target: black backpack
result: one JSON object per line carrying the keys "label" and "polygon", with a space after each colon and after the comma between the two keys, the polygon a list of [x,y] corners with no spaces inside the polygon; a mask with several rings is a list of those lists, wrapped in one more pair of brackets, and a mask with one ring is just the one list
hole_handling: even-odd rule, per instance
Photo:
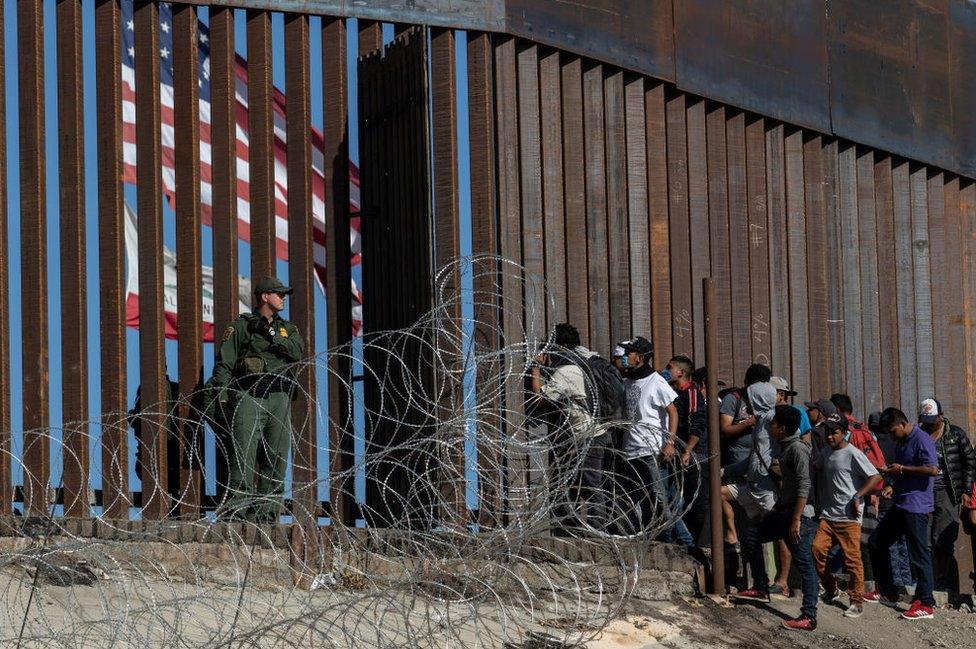
{"label": "black backpack", "polygon": [[580,366],[587,378],[587,391],[592,402],[596,404],[598,418],[602,421],[614,420],[622,418],[625,396],[622,379],[616,367],[608,360],[598,355],[594,355],[584,359]]}

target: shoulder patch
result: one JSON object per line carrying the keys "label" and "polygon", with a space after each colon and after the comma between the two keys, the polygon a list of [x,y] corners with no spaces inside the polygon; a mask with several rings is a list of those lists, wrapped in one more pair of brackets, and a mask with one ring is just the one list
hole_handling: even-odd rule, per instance
{"label": "shoulder patch", "polygon": [[225,342],[231,338],[235,330],[233,326],[229,326],[225,328],[225,329],[222,335],[222,342]]}
{"label": "shoulder patch", "polygon": [[282,337],[286,338],[288,337],[288,333],[286,328],[284,327],[280,327],[279,330],[279,335]]}

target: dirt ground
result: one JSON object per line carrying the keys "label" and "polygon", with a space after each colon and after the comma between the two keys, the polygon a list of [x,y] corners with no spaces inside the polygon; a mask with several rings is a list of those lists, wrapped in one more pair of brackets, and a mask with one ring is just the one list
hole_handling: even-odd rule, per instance
{"label": "dirt ground", "polygon": [[614,621],[600,636],[586,645],[590,649],[660,649],[718,649],[767,646],[774,647],[844,649],[913,649],[925,647],[948,647],[960,649],[976,646],[976,614],[952,609],[938,609],[934,620],[908,621],[900,618],[897,611],[878,605],[866,605],[862,618],[850,619],[842,617],[844,606],[820,604],[817,630],[810,633],[787,631],[780,626],[781,621],[799,614],[799,597],[788,600],[779,598],[768,605],[752,602],[724,606],[710,599],[683,598],[673,602],[639,602],[626,618]]}

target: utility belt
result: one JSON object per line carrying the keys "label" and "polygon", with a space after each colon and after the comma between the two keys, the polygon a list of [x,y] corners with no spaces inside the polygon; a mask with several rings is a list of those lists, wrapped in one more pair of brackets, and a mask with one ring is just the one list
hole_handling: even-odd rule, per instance
{"label": "utility belt", "polygon": [[233,382],[232,387],[242,392],[246,392],[252,396],[261,398],[277,393],[286,393],[293,396],[296,385],[295,380],[290,376],[282,374],[265,374],[261,375],[250,375],[238,378]]}
{"label": "utility belt", "polygon": [[263,397],[276,393],[287,393],[293,396],[297,386],[293,376],[286,370],[276,373],[266,371],[266,363],[264,359],[258,356],[252,355],[243,357],[238,362],[234,371],[233,387],[256,397]]}

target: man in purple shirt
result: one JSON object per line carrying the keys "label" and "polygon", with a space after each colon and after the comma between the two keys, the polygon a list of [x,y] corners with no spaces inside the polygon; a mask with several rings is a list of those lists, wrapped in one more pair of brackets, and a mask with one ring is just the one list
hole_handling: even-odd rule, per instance
{"label": "man in purple shirt", "polygon": [[902,534],[906,537],[910,562],[914,571],[918,576],[914,599],[909,609],[902,613],[902,617],[910,620],[934,618],[933,568],[929,534],[930,519],[934,508],[934,477],[939,473],[936,449],[930,437],[916,425],[910,423],[903,412],[895,408],[889,408],[882,412],[879,425],[880,430],[889,434],[896,442],[893,457],[888,458],[888,466],[880,470],[886,481],[885,493],[890,492],[894,504],[877,526],[870,540],[871,555],[879,590],[865,595],[865,602],[877,602],[892,607],[897,604],[898,596],[893,582],[890,559],[890,548]]}

